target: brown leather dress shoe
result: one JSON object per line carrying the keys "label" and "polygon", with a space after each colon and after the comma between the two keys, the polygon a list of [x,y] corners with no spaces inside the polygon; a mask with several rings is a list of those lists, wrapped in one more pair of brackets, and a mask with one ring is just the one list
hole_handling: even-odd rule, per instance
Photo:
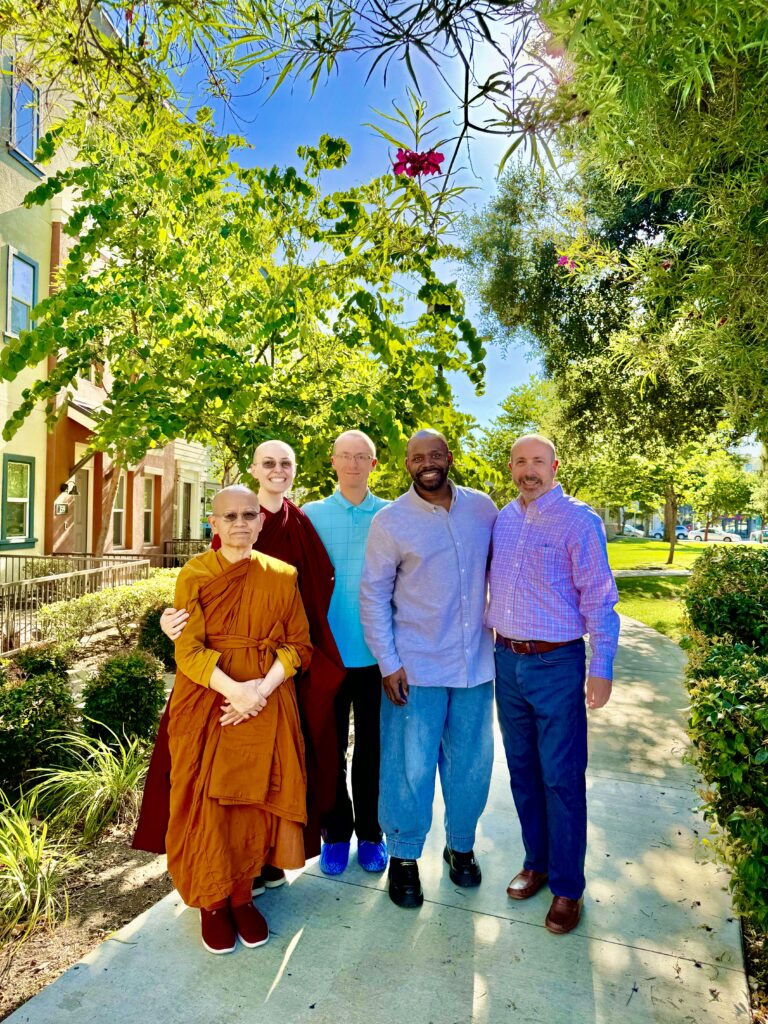
{"label": "brown leather dress shoe", "polygon": [[545,884],[547,880],[547,874],[534,871],[530,869],[523,869],[511,880],[507,888],[507,893],[510,898],[518,900],[528,899],[537,893]]}
{"label": "brown leather dress shoe", "polygon": [[545,921],[545,927],[554,934],[565,934],[573,930],[579,924],[583,902],[583,898],[577,900],[555,895]]}

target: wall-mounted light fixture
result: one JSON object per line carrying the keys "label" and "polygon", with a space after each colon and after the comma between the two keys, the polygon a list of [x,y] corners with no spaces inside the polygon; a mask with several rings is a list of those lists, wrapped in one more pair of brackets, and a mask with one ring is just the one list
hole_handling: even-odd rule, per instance
{"label": "wall-mounted light fixture", "polygon": [[79,490],[74,482],[70,484],[64,483],[60,484],[60,493],[64,494],[65,493],[72,496],[79,496]]}

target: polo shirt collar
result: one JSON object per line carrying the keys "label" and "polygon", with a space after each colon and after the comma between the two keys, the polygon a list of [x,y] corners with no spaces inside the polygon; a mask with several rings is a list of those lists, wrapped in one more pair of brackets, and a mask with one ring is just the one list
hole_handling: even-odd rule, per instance
{"label": "polo shirt collar", "polygon": [[364,511],[371,511],[375,506],[375,498],[370,489],[367,490],[366,495],[363,500],[359,505],[355,505],[343,496],[338,487],[333,493],[331,497],[344,509],[358,509]]}

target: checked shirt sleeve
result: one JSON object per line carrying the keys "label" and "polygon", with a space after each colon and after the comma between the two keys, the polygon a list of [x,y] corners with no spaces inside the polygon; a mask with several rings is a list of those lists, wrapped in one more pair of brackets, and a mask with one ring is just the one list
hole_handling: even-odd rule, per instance
{"label": "checked shirt sleeve", "polygon": [[619,630],[619,617],[614,608],[618,598],[618,592],[608,561],[604,529],[598,517],[594,515],[580,526],[579,536],[571,551],[573,582],[579,597],[579,609],[585,621],[590,640],[592,655],[589,669],[590,675],[612,680],[613,664],[618,644]]}

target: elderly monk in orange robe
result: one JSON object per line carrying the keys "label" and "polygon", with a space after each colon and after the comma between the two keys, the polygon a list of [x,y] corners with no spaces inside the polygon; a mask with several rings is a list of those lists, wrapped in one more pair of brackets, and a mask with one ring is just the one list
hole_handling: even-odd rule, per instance
{"label": "elderly monk in orange robe", "polygon": [[188,905],[201,908],[203,945],[213,953],[232,952],[239,938],[245,946],[259,946],[268,940],[268,925],[251,901],[251,881],[267,862],[286,869],[304,865],[303,827],[306,822],[306,778],[303,744],[293,676],[310,662],[309,626],[298,591],[296,569],[251,549],[263,522],[257,495],[239,484],[217,493],[210,522],[223,541],[219,551],[207,551],[188,561],[178,576],[174,604],[190,613],[187,625],[176,645],[177,674],[169,708],[169,740],[171,763],[170,818],[166,838],[168,869],[181,896]]}

